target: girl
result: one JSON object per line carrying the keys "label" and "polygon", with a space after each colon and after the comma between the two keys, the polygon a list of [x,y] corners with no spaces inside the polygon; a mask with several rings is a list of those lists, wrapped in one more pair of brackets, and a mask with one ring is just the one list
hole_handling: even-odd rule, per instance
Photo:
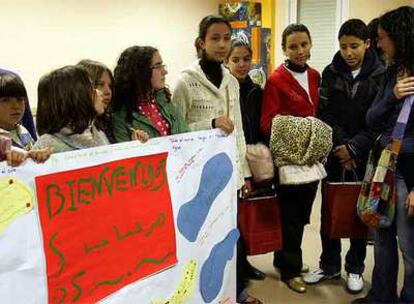
{"label": "girl", "polygon": [[113,118],[113,131],[115,138],[118,142],[134,139],[139,139],[143,141],[153,137],[164,136],[186,132],[189,130],[187,125],[182,117],[170,101],[171,94],[165,85],[165,77],[168,73],[158,50],[150,46],[133,46],[123,51],[119,59],[118,63],[114,71],[115,77],[114,111]]}
{"label": "girl", "polygon": [[34,140],[26,128],[20,124],[26,110],[27,98],[27,93],[24,84],[18,75],[9,71],[2,70],[0,74],[0,135],[2,144],[0,154],[0,161],[7,160],[9,165],[16,166],[20,164],[28,157],[32,158],[35,162],[44,162],[49,158],[51,151],[49,148],[39,150],[33,149]]}
{"label": "girl", "polygon": [[[282,50],[287,58],[286,62],[278,67],[270,76],[265,87],[261,118],[261,130],[270,137],[272,120],[277,115],[288,115],[304,117],[314,116],[318,107],[318,89],[320,81],[320,76],[318,72],[307,65],[312,45],[309,30],[303,24],[290,24],[282,33]],[[301,248],[304,226],[308,223],[314,199],[316,195],[318,182],[304,184],[280,186],[278,194],[280,202],[282,227],[283,250],[274,255],[274,265],[280,269],[282,280],[293,290],[300,293],[306,292],[306,285],[301,276],[302,262],[302,252]]]}
{"label": "girl", "polygon": [[[196,51],[200,58],[188,68],[181,73],[174,92],[173,101],[185,118],[191,130],[202,130],[216,128],[222,129],[225,133],[230,134],[236,128],[238,155],[237,161],[238,173],[238,189],[241,189],[244,183],[244,179],[250,177],[250,171],[245,158],[246,146],[242,125],[239,98],[239,86],[237,81],[222,64],[227,57],[231,46],[231,27],[228,21],[220,16],[209,15],[202,19],[199,25],[199,32],[196,42]],[[245,276],[237,274],[237,294],[239,303],[262,303],[258,300],[249,296],[246,291]],[[239,259],[244,255],[238,252],[238,265]],[[249,192],[249,186],[244,189]]]}
{"label": "girl", "polygon": [[77,65],[84,67],[87,71],[93,83],[94,87],[102,93],[103,102],[105,110],[103,114],[98,116],[95,121],[96,126],[105,133],[108,139],[112,143],[116,142],[113,134],[112,127],[111,117],[112,113],[111,107],[112,95],[112,87],[114,82],[112,72],[103,64],[99,62],[87,59],[85,59],[80,61]]}
{"label": "girl", "polygon": [[48,146],[53,147],[56,153],[92,147],[110,144],[106,135],[95,126],[94,121],[97,116],[103,114],[106,107],[102,95],[99,90],[95,90],[87,72],[84,68],[77,66],[65,66],[65,67],[55,70],[41,78],[38,87],[38,95],[37,126],[40,137],[35,146],[40,147]]}
{"label": "girl", "polygon": [[[401,149],[398,157],[396,177],[396,211],[393,225],[387,228],[377,229],[376,234],[374,251],[375,257],[375,265],[372,276],[372,286],[367,296],[356,300],[352,303],[414,303],[414,174],[414,112],[411,105],[411,111],[407,122]],[[366,121],[368,126],[381,132],[380,143],[383,148],[390,142],[393,129],[396,124],[397,118],[403,106],[405,97],[414,95],[414,7],[404,6],[389,12],[379,18],[378,37],[378,45],[382,50],[389,65],[385,75],[385,82],[380,90],[367,114]],[[397,292],[398,260],[398,245],[402,253],[404,269],[404,280],[402,289],[399,298]]]}

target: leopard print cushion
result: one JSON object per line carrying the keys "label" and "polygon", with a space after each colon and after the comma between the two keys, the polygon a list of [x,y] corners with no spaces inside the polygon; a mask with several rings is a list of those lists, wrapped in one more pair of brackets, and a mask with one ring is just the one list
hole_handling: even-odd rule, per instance
{"label": "leopard print cushion", "polygon": [[270,147],[275,165],[278,167],[286,165],[312,165],[325,159],[328,155],[332,148],[332,129],[326,124],[320,120],[314,117],[298,117],[287,115],[278,115],[273,118],[270,143]]}

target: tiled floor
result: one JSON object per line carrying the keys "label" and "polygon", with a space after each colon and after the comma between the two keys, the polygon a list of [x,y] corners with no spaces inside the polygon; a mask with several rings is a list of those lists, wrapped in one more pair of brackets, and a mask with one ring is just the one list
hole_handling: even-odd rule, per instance
{"label": "tiled floor", "polygon": [[[304,294],[299,294],[288,289],[284,283],[280,281],[280,277],[278,272],[274,270],[272,263],[273,255],[269,254],[253,256],[249,257],[250,262],[267,274],[267,278],[263,281],[252,281],[249,289],[251,294],[259,298],[266,304],[300,304],[304,303],[315,304],[333,303],[336,304],[349,303],[354,299],[365,295],[369,288],[373,266],[373,246],[368,246],[366,262],[366,268],[364,273],[365,285],[364,291],[357,295],[352,295],[346,292],[344,276],[347,274],[342,270],[342,280],[326,281],[316,285],[308,286],[308,291]],[[305,264],[309,265],[311,269],[317,268],[321,248],[321,244],[319,235],[320,215],[320,196],[318,196],[313,207],[311,224],[306,227],[302,249],[303,249],[303,259]],[[343,240],[343,250],[342,255],[344,256],[349,245],[349,241]],[[399,284],[402,280],[402,271],[400,271]],[[401,258],[400,260],[400,268],[401,270]]]}

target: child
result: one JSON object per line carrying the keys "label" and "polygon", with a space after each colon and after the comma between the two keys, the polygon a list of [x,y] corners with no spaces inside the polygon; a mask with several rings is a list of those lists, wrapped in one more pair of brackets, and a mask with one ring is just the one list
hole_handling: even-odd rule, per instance
{"label": "child", "polygon": [[[382,83],[385,71],[376,54],[370,47],[369,33],[367,27],[363,21],[358,19],[350,19],[343,24],[339,30],[338,39],[340,49],[334,57],[331,64],[326,67],[323,72],[320,93],[320,108],[319,117],[333,128],[333,149],[329,156],[325,167],[328,175],[326,181],[337,182],[343,181],[343,172],[352,171],[346,175],[346,181],[355,181],[354,172],[361,181],[364,175],[368,152],[377,135],[366,128],[365,118],[367,111],[374,99]],[[304,276],[304,280],[309,284],[316,283],[329,279],[339,278],[341,266],[341,239],[332,239],[327,235],[323,226],[321,230],[322,250],[319,269],[315,270]],[[352,293],[360,292],[364,285],[362,277],[367,243],[365,239],[350,239],[350,248],[346,256],[345,270],[347,271],[347,290]],[[325,212],[322,212],[322,227],[325,223]],[[322,201],[322,209],[326,209],[324,200]]]}
{"label": "child", "polygon": [[9,165],[16,166],[22,163],[28,157],[39,163],[45,161],[50,157],[51,150],[46,147],[40,150],[32,149],[34,141],[30,134],[20,123],[25,112],[25,105],[27,98],[26,90],[22,81],[16,74],[8,71],[0,71],[0,135],[2,138],[2,148],[0,160],[7,160]]}
{"label": "child", "polygon": [[98,115],[103,114],[106,107],[104,103],[102,94],[99,90],[95,90],[87,72],[83,67],[77,66],[66,66],[53,71],[42,77],[38,86],[38,95],[37,124],[38,132],[40,136],[35,146],[38,147],[44,147],[48,146],[53,147],[56,153],[99,146],[110,144],[104,132],[100,130],[95,126],[94,121]]}

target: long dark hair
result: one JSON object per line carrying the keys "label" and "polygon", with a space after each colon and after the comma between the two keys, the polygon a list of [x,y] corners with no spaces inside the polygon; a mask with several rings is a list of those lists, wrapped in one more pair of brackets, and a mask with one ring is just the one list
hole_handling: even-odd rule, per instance
{"label": "long dark hair", "polygon": [[84,68],[72,65],[63,67],[53,71],[41,78],[38,85],[38,104],[36,120],[39,135],[58,133],[64,127],[68,127],[75,133],[81,134],[92,122],[96,115],[96,112],[93,103],[93,99],[94,89],[88,74]]}
{"label": "long dark hair", "polygon": [[379,26],[387,33],[394,44],[394,51],[393,62],[396,68],[399,73],[407,73],[412,76],[414,73],[414,8],[409,6],[403,6],[386,13],[379,18]]}
{"label": "long dark hair", "polygon": [[12,97],[19,98],[23,97],[23,98],[27,99],[27,92],[23,82],[21,79],[17,74],[3,70],[4,71],[0,71],[0,97]]}
{"label": "long dark hair", "polygon": [[[114,72],[114,111],[118,110],[124,106],[126,106],[129,111],[127,113],[131,114],[131,111],[136,111],[136,103],[147,100],[152,97],[153,91],[151,80],[153,71],[151,67],[153,55],[159,51],[155,48],[150,46],[132,46],[123,51],[121,54]],[[166,87],[165,90],[168,100],[171,95]],[[128,120],[130,120],[132,116],[128,115]]]}

